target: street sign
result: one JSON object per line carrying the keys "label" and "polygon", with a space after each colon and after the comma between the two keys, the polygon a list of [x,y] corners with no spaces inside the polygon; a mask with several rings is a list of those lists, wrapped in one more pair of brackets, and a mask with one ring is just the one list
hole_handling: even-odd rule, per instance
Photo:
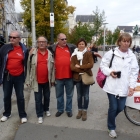
{"label": "street sign", "polygon": [[50,13],[50,27],[54,27],[54,13]]}
{"label": "street sign", "polygon": [[140,97],[134,97],[134,103],[140,103]]}

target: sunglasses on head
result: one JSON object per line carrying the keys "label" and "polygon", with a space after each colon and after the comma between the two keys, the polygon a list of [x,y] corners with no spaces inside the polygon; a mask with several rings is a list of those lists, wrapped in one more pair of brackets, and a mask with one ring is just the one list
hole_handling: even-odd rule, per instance
{"label": "sunglasses on head", "polygon": [[62,41],[67,40],[67,38],[61,38],[63,39],[59,39]]}
{"label": "sunglasses on head", "polygon": [[10,40],[11,38],[15,39],[20,37],[17,37],[9,36]]}

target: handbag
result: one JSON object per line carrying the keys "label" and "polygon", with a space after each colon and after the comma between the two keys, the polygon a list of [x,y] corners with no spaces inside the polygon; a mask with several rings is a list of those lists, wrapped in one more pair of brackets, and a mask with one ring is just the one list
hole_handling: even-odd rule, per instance
{"label": "handbag", "polygon": [[82,74],[81,75],[83,84],[88,85],[96,84],[95,83],[93,76],[91,76],[85,72]]}
{"label": "handbag", "polygon": [[[98,84],[102,89],[104,85],[105,84],[106,78],[107,76],[103,74],[103,73],[99,67],[96,78],[96,80]],[[110,62],[109,69],[112,65],[112,62],[115,54],[114,53],[114,49],[112,49],[113,52],[112,57]]]}

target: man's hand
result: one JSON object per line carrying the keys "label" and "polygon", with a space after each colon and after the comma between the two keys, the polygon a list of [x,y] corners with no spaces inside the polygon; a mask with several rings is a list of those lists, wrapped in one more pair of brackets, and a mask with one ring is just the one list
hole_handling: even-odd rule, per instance
{"label": "man's hand", "polygon": [[102,58],[100,54],[96,52],[94,52],[94,55],[100,58]]}

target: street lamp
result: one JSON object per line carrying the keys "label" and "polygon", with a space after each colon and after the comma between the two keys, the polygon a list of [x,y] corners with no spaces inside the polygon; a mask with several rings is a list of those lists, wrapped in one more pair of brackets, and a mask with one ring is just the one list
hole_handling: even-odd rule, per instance
{"label": "street lamp", "polygon": [[54,19],[53,6],[53,0],[50,0],[50,24],[51,38],[51,42],[54,43]]}
{"label": "street lamp", "polygon": [[32,47],[35,47],[36,45],[36,38],[35,25],[35,13],[34,0],[31,0],[31,10],[32,24]]}
{"label": "street lamp", "polygon": [[107,23],[103,23],[104,27],[104,41],[103,50],[103,54],[104,56],[105,48],[105,34],[106,24],[109,24]]}

